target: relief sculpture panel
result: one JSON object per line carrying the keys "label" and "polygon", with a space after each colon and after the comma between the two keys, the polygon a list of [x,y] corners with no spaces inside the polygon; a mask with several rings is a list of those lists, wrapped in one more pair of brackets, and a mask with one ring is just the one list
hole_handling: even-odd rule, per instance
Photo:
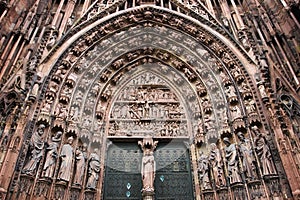
{"label": "relief sculpture panel", "polygon": [[146,72],[133,79],[123,88],[114,104],[110,115],[109,136],[141,136],[149,134],[152,134],[156,137],[167,137],[188,136],[185,109],[176,94],[161,78],[150,72]]}

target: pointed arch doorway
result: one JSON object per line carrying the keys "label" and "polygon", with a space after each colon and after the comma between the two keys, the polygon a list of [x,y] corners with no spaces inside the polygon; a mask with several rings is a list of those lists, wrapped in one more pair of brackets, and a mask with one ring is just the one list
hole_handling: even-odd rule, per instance
{"label": "pointed arch doorway", "polygon": [[[122,82],[116,96],[112,101],[109,118],[109,123],[107,129],[107,138],[109,139],[106,158],[106,164],[104,180],[104,199],[159,199],[193,199],[193,180],[191,174],[191,165],[188,141],[192,132],[192,124],[187,110],[190,109],[179,89],[174,86],[174,80],[169,79],[167,75],[162,75],[160,63],[148,64],[138,67],[136,71],[132,72],[132,78]],[[155,166],[153,166],[154,178],[152,182],[153,186],[146,186],[145,180],[147,175],[142,172],[146,165],[145,163],[146,149],[151,142],[142,145],[145,138],[149,138],[155,145],[151,150],[154,157]],[[181,74],[177,73],[179,77],[183,78]],[[172,72],[176,73],[174,69]]]}
{"label": "pointed arch doorway", "polygon": [[[232,193],[242,199],[248,190],[262,187],[264,183],[262,179],[248,186],[232,183],[234,187],[224,181],[222,187],[215,189],[210,185],[211,178],[206,186],[201,180],[198,161],[201,153],[210,154],[210,144],[217,143],[217,149],[223,149],[222,137],[229,136],[232,142],[238,142],[235,133],[242,131],[246,137],[251,138],[250,126],[258,126],[263,131],[262,119],[258,112],[260,107],[257,95],[253,95],[256,90],[244,66],[255,66],[244,57],[242,52],[225,37],[200,22],[195,23],[180,14],[173,14],[166,10],[159,10],[155,7],[149,6],[140,9],[134,9],[130,12],[118,13],[115,17],[107,19],[108,23],[104,24],[99,20],[92,24],[84,31],[73,36],[69,41],[75,45],[60,48],[44,66],[54,66],[49,76],[49,86],[46,90],[46,98],[41,105],[47,108],[52,106],[52,111],[42,110],[39,120],[47,121],[51,113],[68,104],[71,116],[65,125],[63,120],[64,112],[59,113],[53,123],[55,127],[66,127],[67,132],[76,132],[82,141],[86,141],[89,145],[89,153],[101,146],[101,169],[97,187],[82,192],[86,198],[104,199],[139,198],[144,184],[139,181],[134,198],[132,191],[129,197],[125,196],[128,190],[133,188],[132,181],[121,183],[125,188],[125,192],[119,192],[122,197],[115,195],[107,185],[116,185],[108,182],[110,176],[107,164],[113,157],[110,153],[112,147],[117,143],[128,145],[129,151],[128,157],[136,157],[135,152],[141,149],[136,144],[149,134],[154,140],[159,142],[157,148],[154,152],[156,159],[160,144],[171,141],[185,141],[190,145],[185,149],[187,161],[189,173],[194,175],[187,180],[191,185],[187,199],[193,199],[193,193],[199,198],[217,198],[230,199]],[[156,175],[154,186],[154,197],[158,199],[178,199],[172,194],[167,194],[157,189],[156,184],[167,183],[167,176]],[[116,29],[114,21],[119,25],[120,20],[129,24],[125,31],[121,26],[119,31],[111,32]],[[120,174],[115,173],[116,178],[123,176],[126,170],[125,161]],[[174,173],[178,171],[177,160],[173,159],[173,165]],[[140,176],[141,165],[133,171],[137,170],[136,176]],[[66,98],[66,92],[72,92],[72,98]],[[61,56],[55,66],[51,63]],[[84,37],[81,33],[90,30]],[[138,162],[143,157],[141,150]],[[54,104],[53,97],[58,97]],[[175,152],[182,151],[179,147]],[[151,14],[156,19],[152,21]],[[62,87],[58,88],[58,81]],[[112,165],[112,169],[119,168]],[[113,145],[108,145],[111,140]],[[181,190],[176,187],[176,192]],[[128,168],[129,172],[134,169]],[[62,74],[62,69],[66,69]]]}

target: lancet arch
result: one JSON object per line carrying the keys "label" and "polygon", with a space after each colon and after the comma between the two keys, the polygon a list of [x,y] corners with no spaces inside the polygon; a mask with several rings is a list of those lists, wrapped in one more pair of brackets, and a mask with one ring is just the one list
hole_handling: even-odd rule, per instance
{"label": "lancet arch", "polygon": [[[147,5],[120,11],[98,20],[93,19],[75,27],[57,45],[39,67],[40,71],[47,74],[44,82],[36,85],[41,91],[31,126],[27,131],[39,130],[41,125],[45,126],[45,138],[56,144],[57,152],[63,152],[68,142],[77,157],[91,156],[90,160],[83,164],[83,173],[76,179],[70,174],[66,180],[61,174],[64,160],[55,159],[51,173],[45,176],[45,160],[51,149],[45,151],[40,164],[29,170],[22,170],[18,175],[22,183],[28,184],[27,190],[18,187],[18,198],[25,198],[41,196],[38,189],[43,188],[51,198],[56,199],[60,196],[73,199],[79,196],[85,199],[96,199],[103,198],[103,185],[105,178],[105,169],[106,153],[111,141],[118,139],[125,141],[132,139],[136,142],[150,135],[153,140],[184,138],[190,157],[189,163],[193,172],[193,192],[197,198],[251,198],[249,191],[258,191],[254,195],[268,197],[279,195],[280,178],[276,169],[281,167],[280,159],[274,160],[270,150],[266,140],[273,133],[261,134],[270,131],[266,122],[265,115],[261,110],[262,102],[268,99],[263,83],[255,85],[251,75],[256,74],[256,66],[246,54],[242,46],[236,42],[213,20],[211,22],[198,16],[196,19],[168,9]],[[208,172],[205,165],[211,160],[215,159],[223,150],[223,158],[219,161],[218,170]],[[233,143],[237,144],[251,153],[251,161],[245,159],[245,155],[232,158],[230,152],[239,154]],[[73,170],[75,174],[79,172],[79,162],[72,159],[69,170]],[[19,161],[22,166],[31,161],[27,153]],[[161,116],[148,113],[155,105],[158,112],[162,112]],[[261,149],[268,152],[268,158],[262,158]],[[120,126],[120,122],[125,123],[128,129]],[[133,87],[135,91],[131,94],[129,88]],[[24,149],[31,151],[27,144]],[[124,106],[124,114],[119,110]],[[157,125],[160,120],[165,123]],[[153,197],[152,193],[144,195]],[[124,96],[132,95],[132,99]],[[117,104],[119,111],[115,112]],[[255,95],[258,91],[261,96]]]}

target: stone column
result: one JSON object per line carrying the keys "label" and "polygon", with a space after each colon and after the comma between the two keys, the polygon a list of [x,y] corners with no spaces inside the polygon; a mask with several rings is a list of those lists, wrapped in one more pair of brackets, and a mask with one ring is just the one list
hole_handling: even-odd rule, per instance
{"label": "stone column", "polygon": [[66,27],[67,23],[73,12],[75,5],[76,1],[72,0],[69,0],[66,7],[64,16],[63,17],[60,28],[59,29],[59,35],[58,37],[60,38],[64,31]]}
{"label": "stone column", "polygon": [[[0,196],[2,193],[3,200],[6,197],[12,177],[14,176],[15,171],[9,169],[15,169],[17,161],[23,141],[23,134],[26,124],[26,120],[28,116],[29,106],[28,104],[25,109],[18,123],[18,125],[8,147],[8,149],[4,159],[2,168],[0,172]],[[10,128],[10,124],[9,126],[6,126],[6,128]],[[4,131],[8,131],[7,129]],[[14,114],[11,115],[14,116]]]}

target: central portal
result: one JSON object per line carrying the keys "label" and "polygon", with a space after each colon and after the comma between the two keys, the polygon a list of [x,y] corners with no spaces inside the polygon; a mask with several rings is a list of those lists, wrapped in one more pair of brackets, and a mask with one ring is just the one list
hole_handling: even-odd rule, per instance
{"label": "central portal", "polygon": [[[145,199],[168,200],[179,200],[194,199],[193,196],[192,179],[190,165],[190,159],[189,152],[184,143],[179,141],[172,141],[167,143],[163,142],[158,143],[153,153],[154,157],[154,163],[147,157],[147,153],[143,152],[142,148],[146,148],[141,145],[139,148],[138,142],[113,142],[109,147],[107,154],[107,162],[105,177],[104,199],[115,200],[138,200]],[[153,169],[154,187],[152,188],[151,182],[152,180],[151,169]],[[144,166],[150,166],[146,170]],[[143,145],[148,145],[144,143]]]}
{"label": "central portal", "polygon": [[171,68],[162,67],[158,64],[151,66],[142,66],[136,71],[132,72],[130,79],[124,79],[119,83],[121,86],[110,105],[105,103],[97,106],[100,114],[102,109],[110,106],[110,111],[107,125],[106,123],[107,139],[111,141],[107,148],[103,198],[112,200],[135,199],[151,200],[155,199],[160,200],[168,200],[193,199],[193,183],[191,174],[189,145],[186,146],[184,141],[189,141],[194,132],[192,127],[197,127],[199,123],[191,113],[197,113],[196,108],[199,107],[193,95],[193,91],[182,75]]}

